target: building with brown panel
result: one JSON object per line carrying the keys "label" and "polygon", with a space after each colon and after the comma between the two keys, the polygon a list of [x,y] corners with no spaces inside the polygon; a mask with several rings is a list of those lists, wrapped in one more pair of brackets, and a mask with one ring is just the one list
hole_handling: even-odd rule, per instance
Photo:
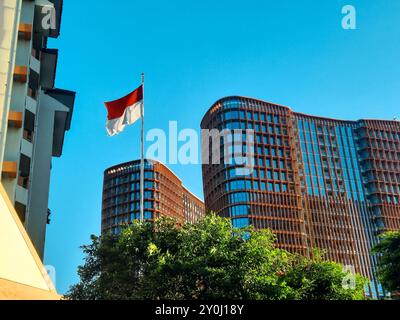
{"label": "building with brown panel", "polygon": [[[184,187],[181,180],[167,167],[159,162],[151,160],[145,160],[144,199],[144,216],[147,221],[153,221],[158,218],[163,217],[168,217],[175,218],[180,223],[188,222],[193,223],[205,215],[205,211],[204,202],[199,199]],[[120,232],[122,226],[139,218],[140,204],[140,160],[130,162],[118,165],[105,170],[104,175],[102,213],[102,233],[110,232],[116,234]]]}
{"label": "building with brown panel", "polygon": [[[48,205],[49,199],[52,157],[62,157],[65,134],[70,130],[75,101],[75,92],[57,88],[56,79],[59,50],[48,47],[51,39],[56,39],[60,36],[63,7],[63,0],[8,0],[0,2],[0,153],[1,181],[39,255],[43,260],[47,226],[51,220],[51,211]],[[49,11],[51,13],[52,26],[45,23],[49,18]]]}
{"label": "building with brown panel", "polygon": [[[259,229],[269,228],[277,235],[277,246],[290,251],[310,256],[315,248],[326,249],[328,259],[340,262],[371,279],[371,284],[367,289],[367,294],[375,297],[384,293],[375,279],[376,260],[370,253],[371,248],[377,241],[377,235],[383,231],[400,229],[400,122],[371,120],[345,121],[306,115],[294,112],[288,107],[254,99],[241,97],[228,97],[218,101],[208,110],[201,123],[201,129],[234,130],[254,129],[254,144],[253,148],[254,171],[248,175],[238,175],[236,169],[242,165],[227,164],[223,161],[219,164],[203,164],[203,180],[206,212],[213,211],[222,216],[231,218],[234,226],[242,227],[252,225]],[[208,143],[210,150],[216,150],[211,139],[203,141],[203,150]],[[226,139],[220,139],[222,153],[226,152]]]}

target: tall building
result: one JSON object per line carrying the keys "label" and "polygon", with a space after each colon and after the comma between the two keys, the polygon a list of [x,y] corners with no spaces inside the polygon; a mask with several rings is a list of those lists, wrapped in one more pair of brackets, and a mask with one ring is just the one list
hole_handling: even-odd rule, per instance
{"label": "tall building", "polygon": [[[144,218],[149,221],[162,217],[169,217],[177,219],[178,223],[188,222],[192,223],[204,216],[205,212],[204,203],[183,186],[181,180],[167,167],[159,162],[151,160],[145,160],[144,195]],[[139,219],[140,203],[140,160],[130,162],[118,165],[105,170],[104,175],[102,211],[102,233],[111,232],[115,234],[119,233],[122,225],[129,223],[135,220]]]}
{"label": "tall building", "polygon": [[[208,110],[201,123],[201,129],[250,129],[254,130],[254,171],[249,175],[237,176],[235,169],[240,165],[230,164],[203,164],[203,177],[206,212],[213,211],[222,216],[231,218],[235,226],[254,225],[257,229],[270,228],[277,236],[277,245],[282,248],[305,255],[312,255],[312,248],[326,249],[328,259],[342,263],[372,280],[367,293],[376,296],[383,293],[375,278],[376,260],[370,253],[371,248],[377,241],[377,234],[389,230],[400,230],[400,122],[372,120],[346,121],[306,115],[294,112],[287,107],[249,98],[239,97],[228,97],[218,101]],[[225,145],[230,141],[221,138],[221,151],[225,152]],[[211,140],[203,142],[215,149]]]}
{"label": "tall building", "polygon": [[46,228],[50,213],[48,202],[52,156],[61,157],[65,133],[70,127],[75,97],[74,92],[55,88],[55,81],[58,53],[57,49],[48,48],[47,44],[48,38],[57,38],[60,33],[60,26],[63,0],[1,0],[0,5],[0,152],[1,181],[8,195],[36,248],[41,258],[43,256]]}

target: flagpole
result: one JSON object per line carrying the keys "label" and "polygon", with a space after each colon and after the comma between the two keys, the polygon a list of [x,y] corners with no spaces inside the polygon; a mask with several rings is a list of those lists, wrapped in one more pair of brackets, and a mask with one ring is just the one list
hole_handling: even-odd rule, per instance
{"label": "flagpole", "polygon": [[141,155],[140,174],[140,222],[144,222],[144,165],[145,167],[144,160],[144,73],[142,73],[141,78],[143,97],[143,101],[141,105]]}

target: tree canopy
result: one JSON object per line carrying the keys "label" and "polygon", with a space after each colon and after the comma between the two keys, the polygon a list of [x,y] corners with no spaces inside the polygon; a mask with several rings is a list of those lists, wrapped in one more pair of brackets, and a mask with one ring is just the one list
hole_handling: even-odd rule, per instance
{"label": "tree canopy", "polygon": [[400,232],[388,232],[380,236],[380,242],[373,248],[373,252],[378,255],[378,276],[384,288],[391,292],[399,294],[400,290]]}
{"label": "tree canopy", "polygon": [[181,300],[186,299],[247,299],[270,300],[297,299],[331,299],[342,300],[363,299],[363,288],[366,280],[358,275],[354,276],[353,286],[344,286],[346,278],[350,276],[338,263],[323,261],[322,254],[311,260],[275,247],[275,237],[269,230],[239,229],[232,228],[230,220],[211,215],[196,223],[177,226],[175,221],[163,218],[151,223],[135,222],[124,229],[120,235],[107,234],[100,237],[92,236],[92,243],[82,247],[86,256],[84,265],[78,268],[80,282],[70,288],[67,298],[74,299],[134,299],[138,300],[147,299],[157,300],[162,299]]}

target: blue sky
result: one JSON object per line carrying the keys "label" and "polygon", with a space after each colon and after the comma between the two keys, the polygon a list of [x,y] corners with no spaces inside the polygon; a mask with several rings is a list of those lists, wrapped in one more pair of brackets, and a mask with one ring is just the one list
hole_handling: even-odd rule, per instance
{"label": "blue sky", "polygon": [[[76,268],[82,261],[81,245],[89,243],[91,234],[100,234],[102,180],[104,168],[139,157],[140,125],[133,125],[117,137],[108,138],[105,131],[106,111],[102,102],[121,97],[139,85],[141,71],[146,72],[146,128],[168,129],[168,121],[177,120],[179,129],[190,128],[198,129],[203,115],[213,102],[224,96],[237,95],[249,96],[289,106],[299,112],[346,119],[373,118],[391,119],[395,116],[400,117],[400,0],[331,0],[327,1],[303,0],[257,1],[217,0],[191,0],[147,1],[123,0],[116,2],[97,0],[69,0],[64,2],[61,34],[60,38],[49,42],[49,46],[60,49],[56,83],[58,87],[78,91],[71,131],[67,133],[62,158],[53,160],[49,208],[54,212],[47,233],[45,263],[55,266],[57,271],[57,287],[60,293],[65,293],[69,286],[77,281]],[[202,197],[201,166],[183,166],[175,165],[170,168],[176,172],[191,191]],[[345,30],[341,28],[342,7],[348,4],[355,6],[357,13],[357,30]]]}

